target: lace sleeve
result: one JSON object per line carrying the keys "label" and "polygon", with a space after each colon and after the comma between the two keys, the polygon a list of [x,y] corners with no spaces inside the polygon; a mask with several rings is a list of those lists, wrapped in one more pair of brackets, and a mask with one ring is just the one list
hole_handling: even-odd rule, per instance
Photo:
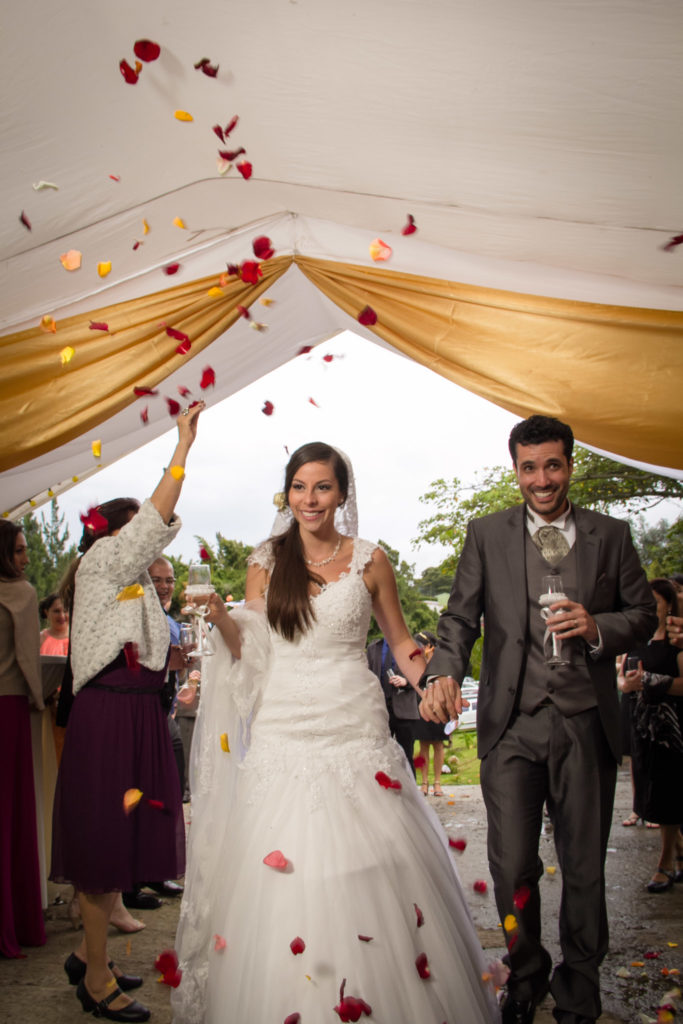
{"label": "lace sleeve", "polygon": [[362,574],[372,559],[373,552],[378,548],[377,544],[357,537],[354,544],[354,551],[351,566],[351,571]]}
{"label": "lace sleeve", "polygon": [[272,541],[270,539],[263,542],[256,547],[248,557],[248,565],[255,565],[265,569],[270,573],[274,565],[274,558]]}

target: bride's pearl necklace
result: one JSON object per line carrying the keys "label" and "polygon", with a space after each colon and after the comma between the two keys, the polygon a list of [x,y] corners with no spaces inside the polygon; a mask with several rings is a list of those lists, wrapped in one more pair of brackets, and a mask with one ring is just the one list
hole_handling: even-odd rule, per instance
{"label": "bride's pearl necklace", "polygon": [[321,567],[330,563],[336,558],[340,550],[342,542],[342,537],[340,534],[335,549],[330,556],[320,561],[315,561],[305,557],[305,563],[313,567]]}

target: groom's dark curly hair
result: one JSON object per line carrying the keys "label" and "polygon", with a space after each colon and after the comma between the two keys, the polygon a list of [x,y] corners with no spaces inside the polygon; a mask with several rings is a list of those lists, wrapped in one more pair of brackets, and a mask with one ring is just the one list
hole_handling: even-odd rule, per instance
{"label": "groom's dark curly hair", "polygon": [[539,415],[532,415],[531,417],[516,424],[512,430],[509,439],[509,448],[514,464],[517,465],[516,451],[518,445],[526,446],[542,444],[546,442],[561,441],[563,445],[564,454],[567,460],[571,459],[573,450],[574,438],[571,427],[555,418]]}

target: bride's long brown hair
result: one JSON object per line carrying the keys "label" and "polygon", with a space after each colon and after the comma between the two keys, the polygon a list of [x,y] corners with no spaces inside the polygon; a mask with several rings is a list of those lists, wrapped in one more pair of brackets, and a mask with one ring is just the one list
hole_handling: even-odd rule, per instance
{"label": "bride's long brown hair", "polygon": [[[267,615],[271,626],[287,640],[293,640],[297,633],[305,632],[315,617],[309,594],[310,581],[322,586],[325,581],[306,566],[297,520],[294,520],[286,532],[272,539],[273,554],[275,561],[268,588]],[[323,442],[314,442],[302,446],[293,453],[286,467],[284,490],[286,501],[294,478],[303,465],[313,462],[329,462],[331,466],[344,502],[348,492],[348,471],[345,461],[335,449]]]}

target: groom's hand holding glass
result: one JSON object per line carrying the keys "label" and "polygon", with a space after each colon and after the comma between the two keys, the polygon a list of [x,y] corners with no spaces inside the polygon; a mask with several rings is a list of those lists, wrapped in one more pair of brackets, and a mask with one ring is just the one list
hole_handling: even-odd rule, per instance
{"label": "groom's hand holding glass", "polygon": [[549,606],[548,611],[553,615],[546,620],[546,626],[549,632],[556,634],[560,640],[569,639],[575,637],[581,637],[592,647],[598,646],[600,638],[598,629],[594,619],[580,603],[572,601],[565,597]]}

